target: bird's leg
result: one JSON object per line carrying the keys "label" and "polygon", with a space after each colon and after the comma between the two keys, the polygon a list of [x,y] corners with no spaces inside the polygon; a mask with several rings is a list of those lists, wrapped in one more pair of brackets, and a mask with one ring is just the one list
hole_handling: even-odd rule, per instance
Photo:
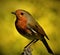
{"label": "bird's leg", "polygon": [[36,39],[32,40],[27,46],[24,47],[27,48],[33,44],[34,43],[38,41],[40,39]]}
{"label": "bird's leg", "polygon": [[35,43],[40,39],[37,39],[33,42]]}
{"label": "bird's leg", "polygon": [[32,44],[35,40],[33,40],[26,46],[24,47],[26,48]]}
{"label": "bird's leg", "polygon": [[32,55],[30,47],[32,44],[38,41],[38,39],[35,39],[31,41],[24,49],[23,55]]}
{"label": "bird's leg", "polygon": [[25,45],[25,49],[29,49],[32,44],[36,43],[39,39],[36,39],[32,40],[26,47]]}

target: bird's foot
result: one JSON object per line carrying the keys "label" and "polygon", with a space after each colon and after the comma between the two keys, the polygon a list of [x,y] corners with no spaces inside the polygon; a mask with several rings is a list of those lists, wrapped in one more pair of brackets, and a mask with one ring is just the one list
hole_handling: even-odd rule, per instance
{"label": "bird's foot", "polygon": [[24,50],[22,54],[23,55],[32,55],[31,51],[33,50],[29,48],[31,47],[26,47],[28,48],[24,48]]}

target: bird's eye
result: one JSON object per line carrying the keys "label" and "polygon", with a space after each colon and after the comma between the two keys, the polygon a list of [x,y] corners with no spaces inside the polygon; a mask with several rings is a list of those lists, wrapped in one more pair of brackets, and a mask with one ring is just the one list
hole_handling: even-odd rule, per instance
{"label": "bird's eye", "polygon": [[23,13],[20,14],[23,15]]}

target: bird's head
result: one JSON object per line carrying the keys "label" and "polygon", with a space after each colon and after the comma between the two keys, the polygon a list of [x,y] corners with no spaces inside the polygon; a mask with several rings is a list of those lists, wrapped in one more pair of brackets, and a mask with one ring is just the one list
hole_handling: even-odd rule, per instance
{"label": "bird's head", "polygon": [[11,13],[15,15],[16,15],[16,16],[18,19],[24,16],[24,11],[23,11],[19,9],[14,12]]}
{"label": "bird's head", "polygon": [[31,17],[31,14],[28,12],[24,10],[20,9],[19,9],[14,12],[11,13],[15,15],[17,15],[15,16],[19,19],[22,17],[26,17],[27,18]]}

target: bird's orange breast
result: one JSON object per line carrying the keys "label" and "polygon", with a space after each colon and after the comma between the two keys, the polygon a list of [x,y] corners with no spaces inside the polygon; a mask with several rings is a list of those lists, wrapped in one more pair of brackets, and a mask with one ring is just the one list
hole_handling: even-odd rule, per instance
{"label": "bird's orange breast", "polygon": [[25,17],[20,17],[20,18],[17,23],[18,28],[26,29],[27,25],[27,18]]}

